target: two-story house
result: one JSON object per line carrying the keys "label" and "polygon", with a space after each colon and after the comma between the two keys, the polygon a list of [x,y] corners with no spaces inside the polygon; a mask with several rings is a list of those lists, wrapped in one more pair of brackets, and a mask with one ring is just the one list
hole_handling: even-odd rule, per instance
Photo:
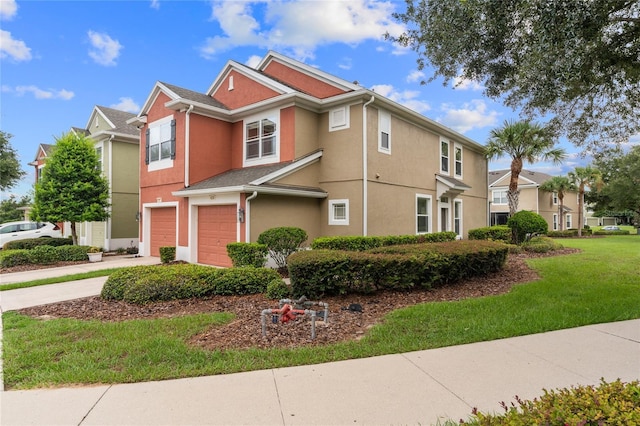
{"label": "two-story house", "polygon": [[102,106],[95,106],[90,116],[85,128],[72,127],[71,131],[88,137],[93,142],[100,161],[99,166],[109,183],[110,218],[103,222],[85,222],[77,224],[79,244],[97,246],[109,250],[138,246],[139,164],[139,131],[135,126],[128,124],[127,120],[134,118],[134,114]]}
{"label": "two-story house", "polygon": [[231,60],[226,64],[204,94],[160,82],[156,83],[138,116],[128,122],[139,127],[141,133],[140,178],[140,254],[158,256],[161,246],[176,246],[178,260],[223,266],[231,265],[225,251],[228,242],[254,242],[263,230],[279,226],[295,226],[304,229],[311,239],[321,236],[417,234],[448,230],[464,237],[469,229],[486,226],[488,217],[487,182],[488,165],[483,153],[484,147],[464,136],[372,91],[277,53],[270,51],[254,69]]}
{"label": "two-story house", "polygon": [[[540,190],[540,186],[553,176],[543,173],[523,169],[519,176],[518,184],[519,194],[518,211],[526,210],[534,212],[542,216],[547,222],[550,230],[565,230],[578,227],[579,195],[578,191],[570,191],[565,193],[563,199],[563,211],[560,211],[560,203],[557,193]],[[511,174],[510,170],[489,171],[489,188],[491,199],[490,215],[491,225],[506,225],[509,214],[507,195]]]}

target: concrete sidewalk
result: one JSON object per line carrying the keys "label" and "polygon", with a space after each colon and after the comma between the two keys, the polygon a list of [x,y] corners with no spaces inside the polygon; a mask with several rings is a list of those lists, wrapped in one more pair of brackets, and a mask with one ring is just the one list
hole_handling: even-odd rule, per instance
{"label": "concrete sidewalk", "polygon": [[[619,378],[626,382],[640,379],[640,319],[570,329],[494,341],[400,354],[307,366],[283,368],[225,375],[142,383],[0,392],[0,425],[282,425],[432,424],[449,419],[467,419],[473,407],[486,411],[501,412],[500,401],[512,402],[515,395],[527,400],[540,396],[544,390],[580,385],[598,384],[601,378],[611,381]],[[68,283],[72,288],[62,291],[61,284],[31,288],[32,293],[18,301],[17,290],[0,292],[1,309],[32,303],[39,304],[49,296],[36,297],[36,293],[44,294],[47,287],[53,287],[68,298],[78,291],[73,285],[79,285],[84,289],[94,285],[98,292],[102,285]]]}

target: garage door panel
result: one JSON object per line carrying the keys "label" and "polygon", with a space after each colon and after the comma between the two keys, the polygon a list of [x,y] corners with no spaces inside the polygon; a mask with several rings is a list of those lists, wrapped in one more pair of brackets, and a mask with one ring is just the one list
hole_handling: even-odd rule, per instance
{"label": "garage door panel", "polygon": [[151,225],[150,246],[151,256],[160,256],[159,248],[165,246],[176,246],[176,209],[172,207],[167,208],[153,208],[150,215]]}
{"label": "garage door panel", "polygon": [[198,263],[209,264],[219,266],[232,266],[230,258],[227,256],[226,245],[231,242],[237,242],[236,205],[224,205],[222,206],[200,206],[198,209]]}

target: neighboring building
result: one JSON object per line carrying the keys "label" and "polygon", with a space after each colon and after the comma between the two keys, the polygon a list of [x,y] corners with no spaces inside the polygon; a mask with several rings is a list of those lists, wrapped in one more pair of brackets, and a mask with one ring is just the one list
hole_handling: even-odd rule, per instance
{"label": "neighboring building", "polygon": [[35,182],[37,183],[42,177],[42,170],[44,167],[45,162],[47,158],[51,153],[52,149],[54,145],[46,144],[39,144],[37,152],[34,161],[28,164],[35,168]]}
{"label": "neighboring building", "polygon": [[[519,197],[518,210],[528,210],[541,215],[549,225],[549,230],[564,230],[578,227],[579,195],[578,191],[571,191],[564,194],[563,202],[564,212],[559,211],[560,205],[557,194],[543,191],[538,188],[553,176],[547,174],[523,169],[519,176],[518,187],[520,191]],[[506,225],[509,214],[509,208],[507,198],[507,193],[511,176],[511,170],[489,171],[490,209],[491,225]]]}
{"label": "neighboring building", "polygon": [[177,259],[195,263],[230,266],[225,247],[230,242],[254,242],[263,230],[280,226],[295,226],[304,229],[311,240],[319,236],[416,234],[450,230],[465,238],[469,229],[486,226],[488,213],[487,164],[483,146],[460,134],[374,92],[274,52],[269,52],[254,69],[233,61],[227,63],[204,94],[157,81],[138,116],[128,122],[139,126],[142,140],[140,162],[140,255],[158,256],[160,246],[177,246]]}

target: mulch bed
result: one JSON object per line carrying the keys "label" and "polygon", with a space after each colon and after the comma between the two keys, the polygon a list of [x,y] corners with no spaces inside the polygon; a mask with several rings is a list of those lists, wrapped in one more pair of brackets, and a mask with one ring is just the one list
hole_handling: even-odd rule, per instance
{"label": "mulch bed", "polygon": [[[317,321],[316,338],[312,341],[310,320],[307,315],[285,324],[271,322],[271,317],[267,317],[266,338],[261,335],[261,312],[265,309],[278,309],[278,302],[266,299],[264,295],[232,296],[220,296],[204,299],[189,299],[138,305],[117,301],[106,301],[97,296],[23,309],[18,312],[26,315],[43,319],[72,318],[84,320],[117,321],[148,318],[165,318],[209,312],[232,312],[236,318],[228,325],[213,327],[190,340],[191,344],[210,350],[222,350],[229,349],[313,346],[358,339],[364,336],[368,329],[381,321],[386,314],[397,309],[425,302],[450,301],[507,293],[513,285],[537,280],[539,276],[524,263],[527,258],[553,256],[577,252],[577,249],[564,249],[546,254],[523,253],[509,255],[504,270],[489,276],[468,279],[454,284],[427,290],[399,291],[388,291],[364,295],[360,294],[322,298],[321,301],[329,304],[328,322]],[[346,309],[354,303],[363,307],[361,312]]]}

